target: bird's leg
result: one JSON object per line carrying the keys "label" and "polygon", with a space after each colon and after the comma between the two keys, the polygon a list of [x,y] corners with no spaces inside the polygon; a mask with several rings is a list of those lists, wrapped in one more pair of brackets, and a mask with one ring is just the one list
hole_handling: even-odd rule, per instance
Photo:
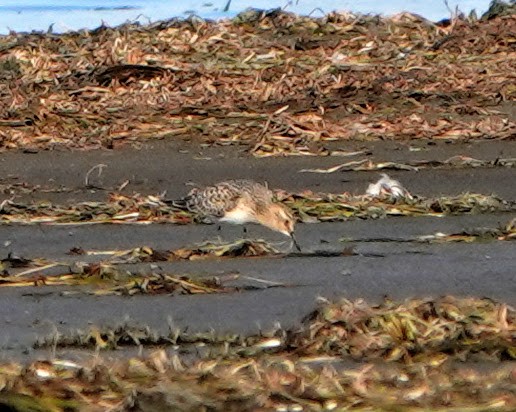
{"label": "bird's leg", "polygon": [[221,231],[222,233],[222,226],[223,225],[219,224],[217,226],[217,238],[219,242],[222,242]]}
{"label": "bird's leg", "polygon": [[291,238],[293,245],[298,250],[296,251],[301,252],[301,249],[294,235],[294,233],[291,233]]}

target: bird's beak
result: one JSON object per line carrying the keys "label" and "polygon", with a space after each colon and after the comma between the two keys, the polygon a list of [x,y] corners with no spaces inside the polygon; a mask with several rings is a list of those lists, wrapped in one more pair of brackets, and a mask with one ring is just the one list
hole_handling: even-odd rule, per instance
{"label": "bird's beak", "polygon": [[290,232],[290,236],[293,242],[293,243],[298,251],[301,252],[301,249],[295,237],[293,231],[291,234]]}

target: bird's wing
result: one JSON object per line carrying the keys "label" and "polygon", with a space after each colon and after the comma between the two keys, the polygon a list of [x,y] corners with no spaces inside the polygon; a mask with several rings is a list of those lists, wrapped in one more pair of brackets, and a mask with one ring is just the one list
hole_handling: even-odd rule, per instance
{"label": "bird's wing", "polygon": [[238,191],[230,187],[212,186],[197,191],[188,195],[187,200],[188,207],[191,211],[202,215],[218,217],[222,217],[227,211],[235,208],[241,196]]}

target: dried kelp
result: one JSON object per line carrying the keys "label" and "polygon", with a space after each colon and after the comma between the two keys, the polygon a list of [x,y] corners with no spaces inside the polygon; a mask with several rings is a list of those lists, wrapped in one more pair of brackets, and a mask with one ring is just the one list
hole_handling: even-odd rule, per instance
{"label": "dried kelp", "polygon": [[400,237],[383,237],[377,238],[373,237],[361,238],[344,238],[340,241],[347,242],[407,242],[430,243],[437,243],[460,242],[470,243],[475,242],[485,242],[497,240],[501,241],[516,240],[516,219],[513,219],[505,225],[496,228],[488,227],[482,227],[465,229],[458,232],[446,233],[438,232],[433,234],[399,238]]}
{"label": "dried kelp", "polygon": [[[80,271],[72,272],[66,271],[60,274],[46,276],[40,273],[30,276],[25,272],[14,277],[3,277],[0,281],[0,287],[25,287],[62,286],[75,287],[60,292],[61,295],[92,294],[97,296],[116,295],[122,296],[147,295],[160,295],[165,294],[170,296],[203,294],[232,293],[248,290],[261,290],[287,286],[280,283],[242,276],[237,273],[218,276],[191,276],[185,274],[157,273],[151,270],[146,274],[141,271],[134,273],[128,270],[123,270],[112,264],[106,263],[92,263],[94,264],[76,265],[75,270],[78,266]],[[46,268],[38,268],[30,271],[31,274]],[[59,266],[63,267],[66,265],[57,263],[52,266]],[[239,279],[248,282],[236,284]],[[257,282],[261,286],[256,286]]]}
{"label": "dried kelp", "polygon": [[[53,267],[60,265],[54,262],[51,262],[45,259],[40,258],[36,259],[30,259],[20,256],[13,255],[12,253],[8,253],[8,256],[5,258],[0,260],[0,276],[4,279],[0,279],[0,284],[4,280],[10,276],[12,271],[20,268],[24,268],[25,270],[20,273],[27,274]],[[20,276],[17,273],[16,276]]]}
{"label": "dried kelp", "polygon": [[144,26],[136,24],[61,35],[13,33],[0,37],[0,78],[7,79],[0,86],[0,148],[33,150],[62,146],[87,149],[102,147],[115,148],[125,143],[153,139],[188,139],[205,144],[245,144],[255,156],[297,155],[326,155],[330,153],[324,143],[337,140],[429,138],[433,139],[514,138],[516,127],[507,105],[515,96],[513,76],[515,65],[514,36],[516,21],[514,14],[495,14],[483,20],[455,17],[449,25],[432,23],[418,16],[405,13],[390,18],[332,13],[320,18],[301,17],[281,11],[267,12],[253,10],[232,20],[210,22],[199,19],[175,20]]}
{"label": "dried kelp", "polygon": [[327,355],[348,356],[357,359],[381,358],[385,360],[403,360],[410,363],[427,360],[440,363],[451,355],[464,359],[478,354],[495,359],[516,359],[516,312],[506,305],[497,303],[487,299],[462,299],[447,297],[437,300],[412,300],[402,304],[387,301],[382,305],[374,307],[361,300],[353,302],[345,300],[335,304],[325,304],[305,321],[306,327],[299,332],[293,332],[287,340],[289,347],[295,348],[297,354],[310,355],[323,353]]}
{"label": "dried kelp", "polygon": [[513,373],[512,368],[500,367],[487,371],[471,366],[446,366],[438,368],[430,366],[386,368],[371,364],[336,370],[330,367],[314,368],[295,360],[280,358],[265,358],[254,360],[220,362],[208,361],[189,366],[160,349],[145,358],[132,358],[125,361],[102,361],[79,363],[58,360],[33,362],[26,369],[15,363],[3,364],[0,372],[5,383],[0,398],[0,405],[15,410],[67,411],[74,410],[179,410],[183,411],[202,410],[221,411],[266,410],[312,410],[316,411],[333,410],[369,411],[374,410],[432,411],[457,411],[479,412],[487,410],[510,411],[515,408]]}
{"label": "dried kelp", "polygon": [[[147,274],[135,274],[119,268],[121,264],[145,263],[182,260],[194,260],[214,258],[253,257],[279,255],[279,251],[264,240],[243,240],[227,243],[206,243],[188,248],[183,248],[167,251],[157,251],[145,246],[129,250],[99,251],[87,251],[77,248],[72,248],[69,254],[78,255],[101,255],[106,257],[103,261],[88,263],[77,261],[72,263],[62,262],[48,262],[41,259],[28,259],[9,256],[1,261],[3,276],[0,280],[0,287],[55,286],[89,286],[89,292],[98,295],[122,295],[131,296],[137,294],[168,294],[173,295],[190,294],[228,293],[257,287],[228,285],[226,284],[240,278],[240,274],[221,276],[195,277],[179,274],[163,273],[150,270]],[[45,275],[44,270],[60,267],[61,274]],[[261,289],[282,286],[278,282],[262,283]],[[8,273],[7,267],[25,269],[16,273]],[[73,291],[64,291],[67,295],[79,292]]]}
{"label": "dried kelp", "polygon": [[381,218],[387,216],[435,216],[454,215],[474,213],[491,213],[497,211],[514,211],[516,207],[512,202],[507,202],[493,196],[473,194],[468,194],[452,197],[431,198],[427,199],[419,197],[397,199],[390,197],[376,198],[369,196],[352,196],[348,194],[318,194],[307,191],[302,193],[293,195],[285,193],[279,193],[281,200],[298,214],[301,221],[311,222],[315,220],[322,221],[340,221],[354,218],[369,219]]}
{"label": "dried kelp", "polygon": [[110,263],[130,263],[153,262],[183,260],[197,260],[211,258],[238,257],[255,257],[279,254],[279,251],[266,241],[262,240],[239,239],[233,242],[226,243],[222,242],[208,242],[190,247],[186,247],[167,251],[153,249],[145,246],[128,250],[100,251],[82,252],[88,254],[111,255]]}
{"label": "dried kelp", "polygon": [[194,280],[185,275],[163,274],[151,273],[147,275],[135,274],[128,271],[122,271],[110,265],[102,264],[86,265],[84,274],[71,273],[49,276],[40,275],[29,277],[6,279],[1,282],[0,287],[54,286],[76,286],[87,287],[76,290],[61,291],[62,296],[81,293],[90,293],[96,295],[117,295],[132,296],[138,294],[147,294],[151,295],[164,294],[176,295],[187,294],[225,293],[238,290],[237,288],[226,287],[214,277],[199,278]]}
{"label": "dried kelp", "polygon": [[[248,278],[237,273],[220,276],[197,276],[177,275],[162,273],[154,273],[146,275],[129,274],[117,276],[120,272],[115,269],[111,271],[112,277],[108,280],[93,280],[75,277],[73,282],[66,285],[96,285],[89,293],[99,296],[113,295],[132,296],[141,294],[150,295],[156,295],[165,294],[170,296],[185,295],[233,293],[248,290],[264,290],[270,288],[286,287],[287,286],[277,282],[263,281],[253,278]],[[261,283],[260,287],[251,284],[235,285],[236,280],[253,280]],[[76,290],[61,292],[65,295],[82,293]]]}
{"label": "dried kelp", "polygon": [[96,295],[123,295],[132,296],[138,294],[150,294],[154,295],[159,294],[179,295],[180,294],[201,294],[224,293],[235,291],[235,288],[226,287],[213,277],[193,280],[185,276],[173,276],[164,274],[137,277],[129,282],[113,287],[98,289],[92,293]]}
{"label": "dried kelp", "polygon": [[373,162],[372,160],[366,159],[348,162],[325,169],[318,168],[314,169],[302,169],[298,172],[305,173],[316,173],[327,174],[342,171],[357,171],[390,170],[402,170],[417,171],[426,168],[464,168],[468,167],[472,168],[481,167],[485,168],[500,167],[516,167],[516,158],[499,158],[492,160],[482,160],[476,159],[466,156],[454,156],[443,161],[433,160],[420,160],[408,161],[404,163],[388,162]]}
{"label": "dried kelp", "polygon": [[[338,410],[477,411],[490,410],[511,411],[516,407],[514,363],[506,360],[515,359],[516,312],[508,305],[484,299],[446,297],[436,300],[410,300],[403,303],[388,302],[372,306],[362,301],[331,303],[326,302],[303,322],[301,330],[275,331],[268,335],[246,337],[216,334],[189,334],[176,330],[162,335],[145,327],[123,325],[111,329],[94,327],[88,331],[50,337],[39,342],[39,346],[65,347],[118,348],[128,345],[142,346],[173,345],[191,354],[185,358],[179,353],[168,354],[163,348],[145,357],[110,362],[80,363],[59,360],[34,362],[26,367],[12,363],[3,364],[0,370],[3,387],[0,404],[14,407],[21,404],[53,410],[125,408],[141,409],[151,405],[161,410],[255,410]],[[214,352],[208,351],[198,360],[190,355],[206,345],[225,349]],[[456,363],[451,359],[496,359],[490,364]],[[361,361],[338,363],[351,357]]]}
{"label": "dried kelp", "polygon": [[[516,311],[509,306],[486,299],[445,297],[435,300],[412,299],[402,303],[387,301],[379,305],[370,305],[360,299],[354,302],[345,300],[335,303],[324,301],[316,311],[306,317],[301,327],[290,330],[275,329],[262,335],[241,336],[231,335],[224,337],[212,332],[192,334],[173,328],[165,334],[152,332],[148,329],[126,324],[102,329],[95,327],[88,331],[78,331],[67,335],[59,334],[48,337],[38,343],[38,347],[47,345],[70,346],[93,345],[98,337],[102,342],[109,340],[110,345],[99,345],[104,348],[125,345],[137,345],[165,343],[182,344],[203,343],[216,344],[227,342],[226,355],[243,357],[254,356],[260,352],[305,358],[310,357],[328,356],[340,359],[399,361],[409,364],[428,361],[433,365],[441,364],[448,359],[516,360]],[[138,339],[130,338],[136,332]]]}
{"label": "dried kelp", "polygon": [[272,255],[276,255],[280,252],[265,240],[254,240],[242,239],[231,243],[218,243],[208,242],[193,248],[184,248],[171,251],[168,260],[180,260],[185,259],[190,260],[194,260],[217,257],[247,257]]}
{"label": "dried kelp", "polygon": [[82,202],[69,207],[56,205],[47,202],[31,203],[33,204],[18,203],[8,200],[4,201],[0,206],[0,223],[18,223],[27,224],[31,223],[62,224],[118,223],[127,222],[135,223],[168,222],[180,224],[190,223],[192,219],[191,214],[169,207],[158,196],[126,196],[118,194],[111,194],[107,202]]}
{"label": "dried kelp", "polygon": [[[389,198],[374,199],[369,196],[353,196],[347,193],[337,194],[314,193],[309,191],[293,194],[277,190],[277,198],[293,209],[301,221],[313,222],[314,220],[327,221],[346,220],[352,218],[377,218],[389,215],[451,215],[473,213],[490,213],[516,210],[516,204],[492,196],[476,194],[464,194],[452,197],[400,199],[394,202]],[[106,223],[121,223],[144,224],[163,222],[178,224],[186,224],[198,221],[190,212],[176,209],[168,205],[159,196],[148,196],[111,194],[107,202],[84,202],[67,206],[55,205],[47,202],[31,203],[16,203],[12,201],[3,201],[0,207],[0,224],[38,224],[71,225]]]}
{"label": "dried kelp", "polygon": [[431,235],[420,236],[413,240],[420,242],[436,243],[457,242],[464,242],[468,243],[475,242],[482,242],[494,240],[516,240],[516,229],[510,222],[506,227],[498,228],[481,228],[465,230],[457,233],[441,233],[441,232]]}
{"label": "dried kelp", "polygon": [[87,330],[77,330],[66,333],[53,334],[37,340],[34,344],[34,348],[56,347],[61,348],[68,348],[97,349],[112,350],[130,346],[181,345],[185,345],[185,353],[192,345],[207,344],[212,349],[219,348],[219,350],[209,352],[213,354],[228,353],[229,346],[234,350],[239,350],[243,347],[252,346],[257,339],[253,337],[248,338],[234,334],[220,334],[213,331],[205,333],[190,333],[171,327],[164,334],[147,327],[127,321],[119,325],[98,327],[93,325]]}

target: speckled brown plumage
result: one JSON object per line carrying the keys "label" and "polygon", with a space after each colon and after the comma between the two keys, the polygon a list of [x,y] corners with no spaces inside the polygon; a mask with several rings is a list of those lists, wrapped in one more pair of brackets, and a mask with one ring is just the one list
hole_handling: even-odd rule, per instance
{"label": "speckled brown plumage", "polygon": [[224,181],[209,187],[192,189],[183,199],[172,202],[173,206],[185,209],[200,216],[217,218],[221,221],[237,224],[258,223],[292,238],[295,245],[299,248],[294,236],[295,219],[290,209],[286,206],[273,200],[273,193],[266,186],[250,180],[239,179]]}
{"label": "speckled brown plumage", "polygon": [[239,180],[228,180],[209,187],[192,189],[187,196],[174,204],[181,206],[194,213],[205,216],[211,216],[221,218],[229,211],[234,209],[242,198],[246,198],[255,204],[258,213],[262,212],[272,201],[273,197],[273,193],[263,185],[253,181],[241,179]]}

